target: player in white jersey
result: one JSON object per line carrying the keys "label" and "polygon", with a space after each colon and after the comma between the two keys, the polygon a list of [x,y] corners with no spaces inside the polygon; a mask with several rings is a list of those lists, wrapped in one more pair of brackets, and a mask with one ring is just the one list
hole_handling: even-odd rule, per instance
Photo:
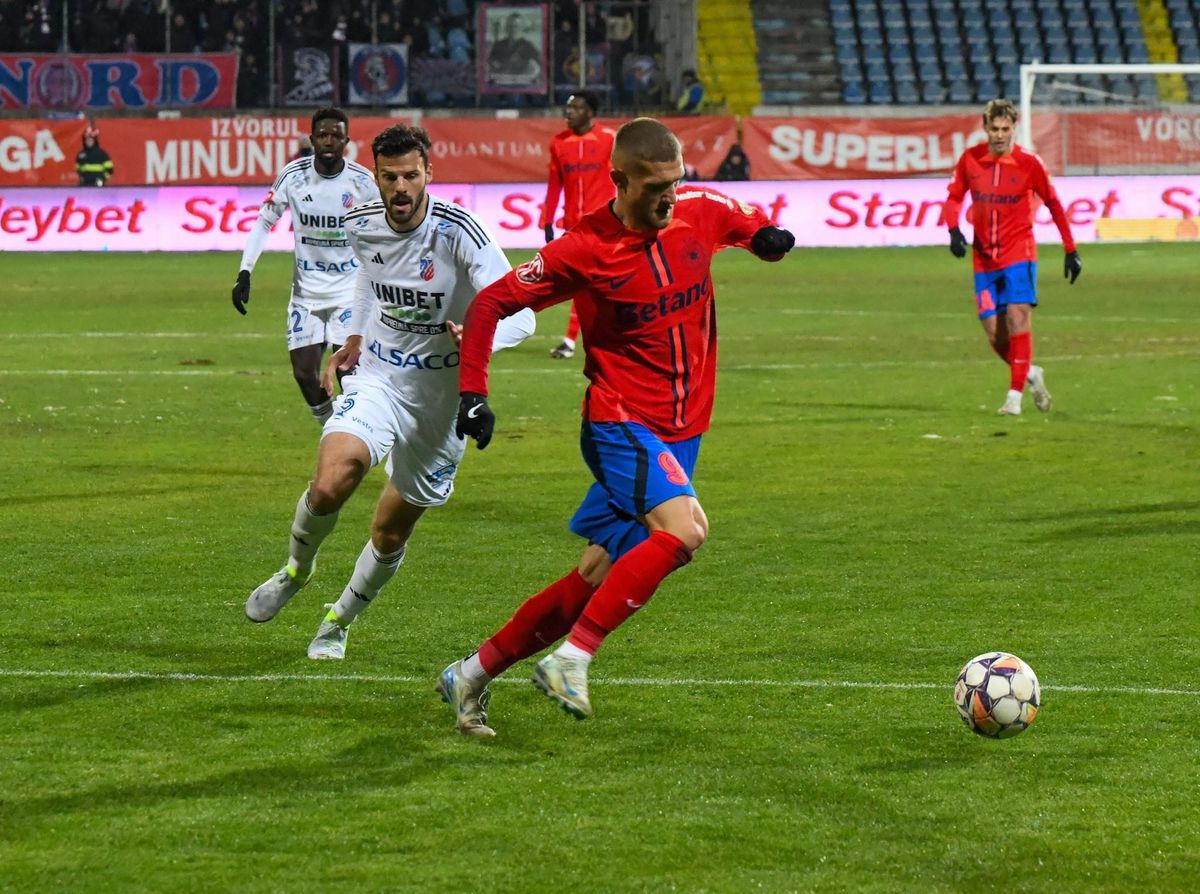
{"label": "player in white jersey", "polygon": [[314,154],[293,160],[280,171],[249,235],[232,295],[234,307],[244,316],[250,296],[250,275],[266,244],[269,233],[286,209],[291,209],[295,246],[292,290],[288,308],[287,341],[294,377],[314,417],[323,424],[332,413],[332,393],[322,386],[322,362],[327,344],[335,352],[349,336],[358,266],[345,231],[345,217],[352,207],[378,199],[379,195],[372,171],[343,157],[348,141],[348,117],[341,109],[325,108],[313,114],[311,139]]}
{"label": "player in white jersey", "polygon": [[[245,604],[246,616],[257,622],[269,621],[312,576],[319,547],[336,523],[338,513],[370,468],[386,460],[388,477],[377,505],[370,537],[340,598],[329,609],[307,651],[312,659],[343,659],[348,627],[399,568],[412,530],[425,510],[447,502],[466,443],[454,434],[458,401],[459,325],[476,293],[511,270],[508,261],[484,225],[465,208],[430,197],[425,190],[431,174],[428,136],[418,127],[397,124],[378,135],[372,145],[381,200],[357,207],[346,216],[347,230],[360,268],[351,334],[326,365],[324,384],[331,389],[334,371],[357,369],[345,378],[331,419],[325,424],[313,478],[295,509],[287,565],[254,590]],[[501,321],[493,342],[493,351],[515,345],[534,332],[534,315],[527,310]]]}

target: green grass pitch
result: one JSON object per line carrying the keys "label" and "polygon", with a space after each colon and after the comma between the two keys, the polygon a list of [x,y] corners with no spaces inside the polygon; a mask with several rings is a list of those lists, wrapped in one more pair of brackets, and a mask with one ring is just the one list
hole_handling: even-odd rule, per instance
{"label": "green grass pitch", "polygon": [[[0,316],[0,550],[5,619],[0,637],[0,891],[749,892],[1192,891],[1200,874],[1200,803],[1196,798],[1200,548],[1200,316],[1193,245],[1085,246],[1083,278],[1067,287],[1057,247],[1045,247],[1034,347],[1056,401],[1052,414],[997,418],[1008,380],[973,318],[969,268],[942,249],[798,251],[776,266],[729,251],[715,264],[722,345],[717,410],[695,481],[711,522],[711,540],[604,649],[592,668],[593,719],[576,723],[529,685],[530,661],[493,686],[494,741],[462,740],[432,689],[438,671],[496,629],[523,598],[570,568],[580,549],[564,525],[589,480],[577,450],[580,362],[549,359],[565,317],[561,307],[543,314],[536,337],[496,358],[492,385],[499,433],[488,451],[469,450],[453,501],[420,524],[401,573],[353,628],[344,663],[309,663],[304,649],[359,554],[381,479],[375,472],[344,512],[312,583],[272,624],[252,625],[241,614],[246,594],[284,561],[291,510],[311,471],[318,431],[290,378],[282,332],[290,257],[270,254],[255,273],[249,317],[230,307],[235,255],[4,255]],[[1022,655],[1041,676],[1044,708],[1029,733],[1002,743],[970,735],[951,707],[952,681],[967,658],[996,648]]]}

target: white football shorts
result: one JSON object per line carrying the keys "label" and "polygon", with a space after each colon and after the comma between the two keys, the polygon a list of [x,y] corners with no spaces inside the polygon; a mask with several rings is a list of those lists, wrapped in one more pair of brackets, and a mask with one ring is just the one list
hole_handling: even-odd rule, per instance
{"label": "white football shorts", "polygon": [[427,413],[417,414],[401,401],[387,384],[371,376],[353,374],[341,381],[343,392],[335,401],[333,414],[323,427],[322,438],[333,432],[344,432],[355,436],[365,443],[370,453],[372,468],[387,459],[389,479],[406,501],[413,505],[430,507],[445,504],[452,493],[456,473],[465,451],[466,442],[455,435],[453,410],[443,419],[430,419]]}
{"label": "white football shorts", "polygon": [[316,344],[343,345],[351,333],[350,326],[352,315],[352,297],[345,305],[318,309],[313,309],[293,299],[288,302],[287,345],[289,351]]}

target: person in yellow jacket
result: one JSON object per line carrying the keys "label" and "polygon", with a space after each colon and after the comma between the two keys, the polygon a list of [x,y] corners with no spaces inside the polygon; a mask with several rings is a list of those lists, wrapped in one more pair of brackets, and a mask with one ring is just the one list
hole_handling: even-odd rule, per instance
{"label": "person in yellow jacket", "polygon": [[110,156],[99,144],[99,130],[93,126],[89,126],[85,131],[82,139],[83,147],[76,157],[75,167],[78,175],[80,186],[105,186],[113,174],[114,164]]}

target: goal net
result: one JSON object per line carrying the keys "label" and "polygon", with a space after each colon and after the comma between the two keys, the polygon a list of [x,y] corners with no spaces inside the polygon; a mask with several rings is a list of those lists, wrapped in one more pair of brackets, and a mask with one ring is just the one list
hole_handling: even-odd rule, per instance
{"label": "goal net", "polygon": [[1053,64],[1035,63],[1020,65],[1020,112],[1018,143],[1034,147],[1054,172],[1062,174],[1146,173],[1200,173],[1200,64]]}
{"label": "goal net", "polygon": [[1020,65],[1020,111],[1017,142],[1038,152],[1053,175],[1112,177],[1112,187],[1096,232],[1100,239],[1197,239],[1200,216],[1200,64],[1031,64]]}

